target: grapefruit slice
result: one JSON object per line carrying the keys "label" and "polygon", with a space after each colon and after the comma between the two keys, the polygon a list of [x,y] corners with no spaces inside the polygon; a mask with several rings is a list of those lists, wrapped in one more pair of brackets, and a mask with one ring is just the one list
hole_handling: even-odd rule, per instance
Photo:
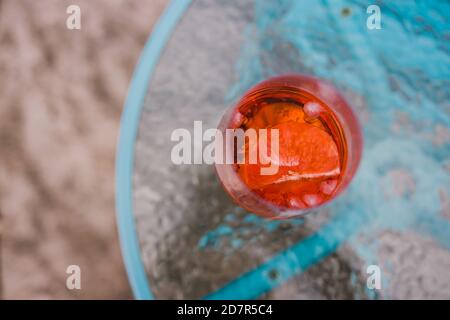
{"label": "grapefruit slice", "polygon": [[281,102],[276,103],[263,105],[252,118],[250,118],[247,124],[247,128],[252,128],[257,129],[266,128],[276,124],[291,121],[299,122],[304,122],[304,113],[301,107],[293,103]]}
{"label": "grapefruit slice", "polygon": [[[295,181],[304,179],[327,178],[338,176],[340,173],[340,164],[337,146],[331,136],[325,131],[311,124],[289,121],[276,125],[268,130],[268,153],[269,159],[264,159],[271,161],[272,165],[278,166],[278,170],[275,174],[269,175],[261,175],[261,168],[270,166],[266,164],[264,165],[259,162],[260,156],[257,164],[248,164],[248,162],[239,166],[239,174],[248,187],[252,189],[259,189],[271,184],[275,184],[287,181]],[[272,145],[275,141],[270,141],[270,130],[279,129],[279,155],[272,155]],[[248,145],[245,150],[249,150]]]}

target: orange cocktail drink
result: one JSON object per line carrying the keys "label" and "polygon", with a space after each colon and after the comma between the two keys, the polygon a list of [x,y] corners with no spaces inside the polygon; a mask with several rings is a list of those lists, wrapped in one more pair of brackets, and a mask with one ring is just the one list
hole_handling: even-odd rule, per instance
{"label": "orange cocktail drink", "polygon": [[[262,146],[246,139],[244,145],[238,152],[244,152],[244,161],[231,164],[216,164],[218,175],[226,190],[239,205],[259,215],[274,218],[286,218],[301,215],[332,200],[344,190],[356,172],[361,155],[362,145],[362,137],[358,121],[351,108],[334,87],[324,81],[311,77],[297,74],[271,78],[250,89],[224,116],[219,126],[219,130],[241,129],[244,133],[251,129],[258,135],[262,128],[267,130],[265,152],[273,165],[278,169],[267,175],[261,169],[270,165],[260,157]],[[252,152],[258,152],[257,161],[249,161]],[[276,131],[276,135],[272,136],[270,131]]]}

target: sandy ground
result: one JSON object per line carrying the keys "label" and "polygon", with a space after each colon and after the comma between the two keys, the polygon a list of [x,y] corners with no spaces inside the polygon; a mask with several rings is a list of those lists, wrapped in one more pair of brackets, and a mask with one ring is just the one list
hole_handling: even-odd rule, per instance
{"label": "sandy ground", "polygon": [[[114,194],[114,161],[120,116],[130,78],[138,56],[155,21],[164,8],[166,0],[95,0],[60,1],[54,0],[0,0],[0,214],[2,299],[30,298],[36,299],[59,298],[132,298],[120,253],[115,221]],[[66,267],[72,264],[81,266],[82,289],[70,291],[66,288]],[[66,9],[69,4],[78,4],[81,8],[82,30],[68,30],[65,24],[67,16]]]}

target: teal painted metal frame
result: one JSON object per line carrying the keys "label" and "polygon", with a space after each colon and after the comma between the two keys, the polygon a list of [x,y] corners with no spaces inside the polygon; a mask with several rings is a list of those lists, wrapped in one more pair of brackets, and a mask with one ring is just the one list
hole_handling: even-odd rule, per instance
{"label": "teal painted metal frame", "polygon": [[130,283],[136,299],[154,299],[148,281],[143,263],[140,256],[140,248],[133,215],[132,192],[132,181],[134,162],[134,149],[143,103],[153,71],[166,44],[178,22],[190,4],[192,0],[172,0],[154,28],[152,33],[144,48],[138,63],[133,74],[121,121],[116,160],[116,210],[121,249]]}

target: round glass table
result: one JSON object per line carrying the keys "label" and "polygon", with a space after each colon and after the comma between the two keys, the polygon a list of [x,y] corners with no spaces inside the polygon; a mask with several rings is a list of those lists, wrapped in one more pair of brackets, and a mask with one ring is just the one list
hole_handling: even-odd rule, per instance
{"label": "round glass table", "polygon": [[[447,1],[380,2],[381,29],[368,29],[367,1],[352,0],[329,1],[285,0],[275,1],[253,0],[177,0],[170,3],[146,44],[132,79],[122,118],[116,164],[116,187],[117,219],[123,256],[135,297],[139,299],[205,298],[210,299],[332,299],[450,298],[450,179],[450,77],[450,22],[445,13],[450,11],[450,5]],[[268,77],[288,72],[306,73],[330,81],[340,90],[354,108],[361,121],[365,142],[361,165],[349,189],[329,205],[300,219],[282,220],[266,220],[237,207],[223,190],[211,164],[175,165],[171,160],[171,132],[180,127],[193,132],[193,121],[202,121],[203,128],[215,128],[225,109],[254,84]],[[375,289],[370,283],[377,276]]]}

